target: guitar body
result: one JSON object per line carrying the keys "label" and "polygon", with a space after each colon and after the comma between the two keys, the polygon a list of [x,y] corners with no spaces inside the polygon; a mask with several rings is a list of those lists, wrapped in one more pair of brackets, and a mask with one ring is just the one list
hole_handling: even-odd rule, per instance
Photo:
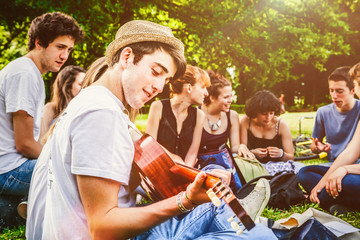
{"label": "guitar body", "polygon": [[[193,182],[199,170],[181,164],[175,163],[165,151],[160,144],[155,141],[150,135],[143,135],[135,144],[134,165],[140,174],[143,187],[154,201],[158,201],[164,199],[174,196],[181,192],[186,190],[187,185]],[[244,225],[249,230],[256,225],[243,208],[231,190],[222,180],[208,173],[205,182],[206,188],[216,191],[215,195],[217,195],[225,201],[234,212],[236,217],[239,218]]]}
{"label": "guitar body", "polygon": [[151,137],[147,135],[145,135],[135,143],[135,148],[134,163],[141,176],[142,186],[150,196],[153,201],[157,201],[171,197],[186,189],[186,186],[193,181],[191,181],[179,175],[175,174],[168,170],[175,166],[175,163],[159,144]]}

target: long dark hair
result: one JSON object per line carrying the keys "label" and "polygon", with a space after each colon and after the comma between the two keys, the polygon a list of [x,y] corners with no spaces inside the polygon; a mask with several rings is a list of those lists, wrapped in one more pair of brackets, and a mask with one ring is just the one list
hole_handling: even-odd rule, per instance
{"label": "long dark hair", "polygon": [[72,86],[78,74],[82,72],[85,73],[85,71],[82,67],[69,65],[71,66],[67,66],[60,71],[57,76],[53,84],[52,89],[53,87],[51,102],[55,103],[55,117],[57,117],[63,110],[68,104],[73,97],[74,97],[71,91],[72,90]]}

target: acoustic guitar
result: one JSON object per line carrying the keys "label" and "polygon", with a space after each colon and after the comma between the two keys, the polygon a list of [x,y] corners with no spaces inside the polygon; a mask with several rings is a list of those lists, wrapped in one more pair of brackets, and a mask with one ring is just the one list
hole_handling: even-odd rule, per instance
{"label": "acoustic guitar", "polygon": [[[187,185],[191,183],[199,172],[199,170],[179,163],[175,163],[165,151],[162,146],[158,143],[150,136],[145,134],[140,139],[135,142],[134,166],[139,172],[141,176],[142,186],[150,196],[153,201],[157,201],[174,196],[181,192],[186,190]],[[244,209],[227,184],[221,179],[208,173],[205,182],[206,188],[209,189],[207,192],[210,199],[211,199],[215,206],[219,206],[221,203],[220,198],[225,201],[235,214],[229,221],[234,230],[237,230],[239,235],[242,231],[235,219],[237,218],[241,221],[247,230],[251,229],[255,226],[254,222]]]}

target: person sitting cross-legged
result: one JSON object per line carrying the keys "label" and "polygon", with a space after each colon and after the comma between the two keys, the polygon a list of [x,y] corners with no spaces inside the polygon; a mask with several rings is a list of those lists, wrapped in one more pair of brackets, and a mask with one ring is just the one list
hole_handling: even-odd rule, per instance
{"label": "person sitting cross-legged", "polygon": [[[357,160],[360,156],[360,122],[357,122],[356,130],[350,142],[334,161],[331,166],[320,166],[316,165],[303,167],[298,174],[299,182],[310,195],[310,199],[312,202],[319,203],[321,207],[329,211],[333,214],[336,212],[343,214],[349,211],[360,211],[360,165]],[[360,95],[360,62],[350,69],[350,78],[354,81],[355,91],[358,96]]]}
{"label": "person sitting cross-legged", "polygon": [[[354,98],[354,84],[352,79],[350,78],[349,73],[350,67],[346,66],[336,68],[329,76],[328,79],[329,90],[333,103],[322,107],[317,110],[315,122],[312,135],[313,139],[311,146],[311,150],[316,153],[323,152],[327,152],[327,159],[329,162],[321,165],[330,166],[332,163],[345,148],[349,143],[353,136],[360,116],[360,101]],[[322,142],[326,139],[326,143]]]}

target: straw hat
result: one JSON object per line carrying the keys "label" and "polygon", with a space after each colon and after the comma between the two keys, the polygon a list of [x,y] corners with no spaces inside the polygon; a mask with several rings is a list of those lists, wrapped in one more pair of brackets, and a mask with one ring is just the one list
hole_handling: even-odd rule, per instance
{"label": "straw hat", "polygon": [[135,43],[147,41],[151,41],[165,43],[173,47],[179,51],[184,56],[184,45],[179,39],[175,38],[170,28],[151,22],[143,20],[133,20],[122,25],[117,32],[115,40],[110,43],[107,48],[105,53],[106,61],[109,65],[111,62],[114,54],[121,48],[133,43]]}

